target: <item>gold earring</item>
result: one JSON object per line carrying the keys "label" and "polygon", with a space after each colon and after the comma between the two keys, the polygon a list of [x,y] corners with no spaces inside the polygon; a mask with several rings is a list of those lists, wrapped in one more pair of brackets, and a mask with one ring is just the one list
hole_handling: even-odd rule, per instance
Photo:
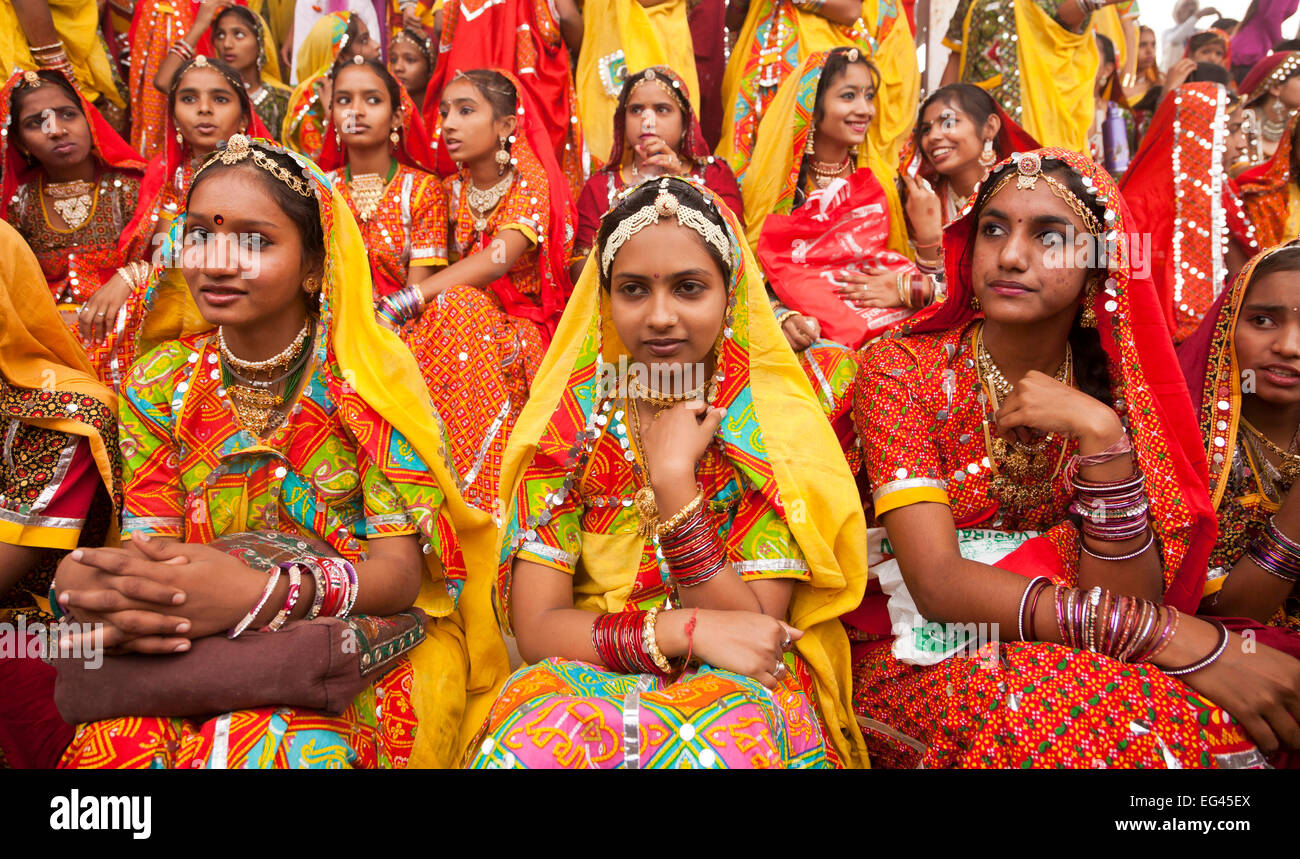
{"label": "gold earring", "polygon": [[498,176],[504,175],[506,167],[510,160],[510,154],[507,145],[507,138],[502,136],[499,140],[499,150],[495,153],[494,158],[498,166]]}
{"label": "gold earring", "polygon": [[815,154],[814,138],[815,136],[815,130],[811,124],[808,128],[808,132],[806,141],[805,152],[807,155],[811,156]]}
{"label": "gold earring", "polygon": [[313,276],[308,276],[303,282],[303,290],[309,295],[316,295],[321,289],[321,283],[320,278]]}
{"label": "gold earring", "polygon": [[400,140],[399,133],[398,129],[394,128],[389,135],[391,143],[395,147],[399,146]]}
{"label": "gold earring", "polygon": [[997,155],[993,148],[993,142],[991,138],[984,141],[984,146],[979,158],[980,164],[986,168],[992,167],[997,162]]}
{"label": "gold earring", "polygon": [[184,146],[184,140],[182,135],[178,130],[175,136],[176,136],[176,142],[180,145]]}
{"label": "gold earring", "polygon": [[982,307],[977,295],[972,292],[970,300],[970,304],[971,308],[977,312],[981,312]]}
{"label": "gold earring", "polygon": [[1087,328],[1096,328],[1098,323],[1094,307],[1098,289],[1098,279],[1092,279],[1085,293],[1080,318],[1080,326]]}

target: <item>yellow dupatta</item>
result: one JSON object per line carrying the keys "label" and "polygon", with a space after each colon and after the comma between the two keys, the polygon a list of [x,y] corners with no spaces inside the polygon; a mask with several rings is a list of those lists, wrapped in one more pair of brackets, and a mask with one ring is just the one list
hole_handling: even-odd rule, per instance
{"label": "yellow dupatta", "polygon": [[[7,222],[0,222],[0,378],[14,386],[37,391],[48,390],[65,391],[92,397],[105,405],[116,414],[117,400],[113,391],[98,380],[84,352],[59,315],[37,259],[20,234]],[[67,417],[53,416],[32,422],[52,430],[86,438],[104,486],[111,488],[118,482],[112,466],[117,454],[110,455],[102,436],[87,423]]]}
{"label": "yellow dupatta", "polygon": [[[723,434],[757,439],[754,456],[771,466],[785,520],[809,566],[811,581],[795,583],[787,621],[805,633],[795,646],[815,678],[818,698],[830,735],[826,738],[847,766],[868,766],[866,747],[852,709],[851,660],[847,636],[838,617],[859,605],[867,579],[866,526],[854,480],[842,456],[824,453],[839,450],[838,441],[768,305],[759,265],[748,248],[736,216],[706,189],[726,224],[733,260],[729,290],[735,302],[733,337],[746,362],[751,402],[744,409],[717,401],[728,408]],[[593,342],[605,361],[615,363],[628,354],[613,325],[599,282],[599,247],[589,257],[532,386],[530,397],[508,442],[500,484],[504,509],[510,510],[528,468],[561,409],[569,417],[571,386],[592,357]],[[617,534],[582,544],[586,552],[604,551],[591,561],[608,580],[633,581],[645,537]],[[606,604],[610,611],[622,608],[616,593]],[[501,606],[503,622],[509,617],[507,607]]]}
{"label": "yellow dupatta", "polygon": [[587,3],[584,12],[584,36],[576,73],[578,109],[587,148],[596,161],[612,150],[613,138],[612,122],[621,85],[626,76],[652,66],[668,66],[686,83],[694,112],[699,113],[699,88],[692,39],[687,18],[687,0],[669,0],[647,9],[634,0],[602,0],[598,3]]}
{"label": "yellow dupatta", "polygon": [[[794,38],[800,65],[811,54],[839,47],[858,47],[874,62],[881,74],[877,119],[868,134],[873,147],[887,163],[895,163],[914,123],[918,105],[921,80],[913,37],[904,17],[886,16],[883,8],[873,0],[863,0],[861,22],[867,32],[855,40],[849,29],[836,25],[819,15],[792,7]],[[723,121],[722,136],[715,155],[728,161],[739,176],[749,162],[734,146],[735,106],[743,77],[759,73],[751,60],[759,26],[771,12],[768,3],[756,2],[751,6],[725,71],[722,86]]]}
{"label": "yellow dupatta", "polygon": [[1085,27],[1083,33],[1075,34],[1062,27],[1034,2],[1016,2],[1014,6],[1017,40],[1017,59],[1021,85],[1022,127],[1044,147],[1059,147],[1087,155],[1090,151],[1089,130],[1094,119],[1095,103],[1093,92],[1099,61],[1099,55],[1091,27]]}
{"label": "yellow dupatta", "polygon": [[[745,211],[746,235],[750,249],[756,252],[763,225],[769,214],[787,214],[792,210],[797,179],[815,106],[816,92],[828,53],[821,52],[809,55],[780,87],[759,128],[757,141],[748,168],[739,178]],[[901,202],[896,183],[896,162],[886,162],[874,148],[873,138],[870,129],[866,141],[859,147],[857,166],[871,169],[884,190],[888,205],[890,222],[888,248],[902,254],[912,256]],[[878,114],[871,127],[875,128],[881,119]]]}

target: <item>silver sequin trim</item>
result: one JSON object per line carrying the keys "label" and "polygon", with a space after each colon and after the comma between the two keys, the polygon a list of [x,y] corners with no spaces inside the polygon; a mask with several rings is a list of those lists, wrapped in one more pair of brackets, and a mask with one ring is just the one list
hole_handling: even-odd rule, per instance
{"label": "silver sequin trim", "polygon": [[525,552],[571,566],[575,566],[579,558],[577,554],[567,552],[536,541],[528,541],[523,543],[518,551]]}
{"label": "silver sequin trim", "polygon": [[732,563],[733,571],[738,574],[766,571],[808,571],[809,567],[806,561],[792,558],[780,558],[776,559],[746,560]]}
{"label": "silver sequin trim", "polygon": [[873,502],[878,503],[880,499],[892,493],[915,488],[935,488],[946,491],[947,484],[944,480],[928,478],[907,478],[889,482],[876,489],[873,493]]}

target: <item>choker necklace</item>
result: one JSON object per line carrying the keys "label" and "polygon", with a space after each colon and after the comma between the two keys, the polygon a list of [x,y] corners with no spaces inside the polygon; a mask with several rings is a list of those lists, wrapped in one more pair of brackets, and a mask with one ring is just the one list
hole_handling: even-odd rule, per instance
{"label": "choker necklace", "polygon": [[845,156],[844,160],[837,165],[812,159],[809,165],[814,175],[814,182],[820,189],[828,186],[832,180],[840,176],[852,163],[852,157],[851,153]]}
{"label": "choker necklace", "polygon": [[486,189],[479,189],[472,184],[472,180],[466,181],[466,201],[471,212],[475,219],[474,224],[475,230],[480,233],[486,230],[489,216],[499,204],[511,186],[514,178],[514,172],[510,171],[503,179]]}
{"label": "choker necklace", "polygon": [[279,353],[264,361],[248,361],[240,358],[231,352],[225,340],[223,330],[219,325],[218,330],[219,347],[222,359],[233,368],[246,373],[269,373],[289,367],[297,357],[305,344],[311,329],[311,321],[307,320],[292,342]]}
{"label": "choker necklace", "polygon": [[[261,380],[249,379],[234,368],[235,362],[246,365],[254,362],[245,362],[232,356],[222,339],[220,344],[223,370],[234,379],[226,384],[226,390],[235,409],[239,422],[257,437],[263,437],[272,426],[285,416],[277,410],[296,388],[311,352],[305,346],[310,326],[309,322],[290,347],[270,361],[277,361],[288,356],[285,372],[271,379]],[[271,389],[279,383],[285,383],[280,393],[274,393]]]}
{"label": "choker necklace", "polygon": [[93,204],[92,193],[96,187],[93,182],[82,180],[75,180],[70,182],[54,183],[42,182],[42,192],[50,198],[53,207],[70,229],[75,230],[79,228],[89,219]]}
{"label": "choker necklace", "polygon": [[[1023,513],[1039,505],[1048,498],[1063,463],[1068,444],[1064,444],[1049,477],[1044,474],[1051,462],[1046,450],[1055,438],[1055,433],[1048,433],[1039,443],[1030,445],[1015,441],[1009,442],[992,433],[990,419],[986,417],[983,423],[986,450],[994,473],[991,489],[998,501],[1014,512]],[[974,345],[977,358],[977,372],[989,394],[992,411],[995,415],[1001,403],[1014,389],[983,344],[981,324],[974,333]],[[1072,386],[1073,370],[1072,351],[1067,341],[1066,357],[1054,375],[1057,381]]]}
{"label": "choker necklace", "polygon": [[[1272,144],[1279,141],[1285,132],[1290,122],[1291,112],[1283,107],[1283,118],[1279,121],[1275,121],[1270,118],[1270,112],[1268,108],[1260,111],[1261,121],[1261,137]],[[1273,103],[1279,104],[1280,100]]]}
{"label": "choker necklace", "polygon": [[632,376],[627,379],[627,390],[629,399],[646,401],[656,408],[655,419],[659,417],[662,412],[680,403],[704,398],[709,389],[709,382],[704,383],[692,389],[678,394],[661,392],[644,385],[636,376]]}

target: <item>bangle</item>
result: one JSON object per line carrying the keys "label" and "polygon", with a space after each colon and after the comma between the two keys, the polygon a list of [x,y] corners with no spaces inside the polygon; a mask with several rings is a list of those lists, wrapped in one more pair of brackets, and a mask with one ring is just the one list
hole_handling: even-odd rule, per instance
{"label": "bangle", "polygon": [[642,635],[642,646],[659,672],[663,674],[669,674],[672,670],[671,665],[658,647],[655,629],[656,620],[662,606],[656,605],[645,613]]}
{"label": "bangle", "polygon": [[662,537],[669,534],[678,527],[697,510],[701,507],[704,497],[704,489],[700,488],[695,496],[679,511],[658,526],[658,535]]}
{"label": "bangle", "polygon": [[194,48],[185,42],[183,38],[178,38],[169,45],[169,50],[178,54],[181,58],[187,60],[195,58]]}
{"label": "bangle", "polygon": [[1085,554],[1100,560],[1118,562],[1131,560],[1143,554],[1153,546],[1155,539],[1154,534],[1149,534],[1147,541],[1138,550],[1122,555],[1114,556],[1108,555],[1104,555],[1091,551],[1087,546],[1083,539],[1080,540],[1080,547]]}
{"label": "bangle", "polygon": [[782,326],[790,317],[800,315],[796,310],[785,310],[775,318],[778,326]]}
{"label": "bangle", "polygon": [[312,605],[304,619],[309,621],[314,619],[320,615],[323,606],[327,586],[325,574],[317,564],[304,564],[313,577],[315,588]]}
{"label": "bangle", "polygon": [[269,570],[267,585],[260,599],[248,614],[233,628],[227,633],[227,637],[233,640],[243,633],[254,621],[257,615],[265,605],[273,592],[282,572],[281,565]]}
{"label": "bangle", "polygon": [[64,44],[61,40],[57,40],[49,45],[40,46],[28,45],[29,51],[33,54],[44,52],[51,52],[65,49],[64,48]]}
{"label": "bangle", "polygon": [[896,282],[896,286],[897,292],[901,305],[905,307],[911,308],[910,299],[910,274],[906,271],[901,271],[897,273]]}
{"label": "bangle", "polygon": [[910,302],[908,306],[917,309],[927,306],[931,303],[933,296],[933,289],[925,289],[930,282],[929,278],[923,274],[912,276],[911,281]]}
{"label": "bangle", "polygon": [[1024,616],[1025,608],[1031,593],[1040,582],[1045,586],[1050,585],[1050,580],[1044,576],[1038,576],[1030,580],[1023,593],[1020,602],[1018,610],[1018,630],[1020,641],[1027,641],[1024,624]]}
{"label": "bangle", "polygon": [[65,617],[65,613],[59,605],[57,599],[57,595],[55,587],[53,583],[51,583],[48,594],[48,600],[50,607],[50,612],[55,620],[60,620]]}
{"label": "bangle", "polygon": [[289,587],[285,601],[279,611],[271,621],[262,631],[276,632],[280,630],[296,605],[301,590],[301,568],[296,562],[284,562],[279,567],[288,573]]}
{"label": "bangle", "polygon": [[1168,669],[1160,669],[1168,676],[1183,676],[1203,669],[1214,663],[1226,649],[1229,639],[1228,631],[1225,625],[1215,620],[1208,620],[1218,628],[1219,637],[1214,648],[1207,656],[1186,666]]}
{"label": "bangle", "polygon": [[913,241],[913,247],[919,250],[924,250],[938,247],[943,243],[942,235],[939,239],[931,243],[921,243]]}
{"label": "bangle", "polygon": [[1118,440],[1100,453],[1083,456],[1077,454],[1071,457],[1067,466],[1066,473],[1067,480],[1073,480],[1080,468],[1106,464],[1126,454],[1131,454],[1133,450],[1131,438],[1125,431]]}

